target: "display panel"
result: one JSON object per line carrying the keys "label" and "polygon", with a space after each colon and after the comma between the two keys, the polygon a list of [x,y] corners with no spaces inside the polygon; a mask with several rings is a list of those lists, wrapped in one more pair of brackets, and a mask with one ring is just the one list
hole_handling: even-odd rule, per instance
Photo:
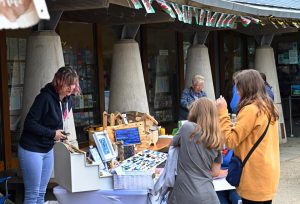
{"label": "display panel", "polygon": [[116,141],[123,141],[124,145],[140,144],[141,143],[140,138],[140,136],[138,128],[126,128],[128,129],[123,129],[115,130],[115,135]]}
{"label": "display panel", "polygon": [[292,85],[291,86],[291,96],[300,96],[300,84],[294,85],[296,84]]}

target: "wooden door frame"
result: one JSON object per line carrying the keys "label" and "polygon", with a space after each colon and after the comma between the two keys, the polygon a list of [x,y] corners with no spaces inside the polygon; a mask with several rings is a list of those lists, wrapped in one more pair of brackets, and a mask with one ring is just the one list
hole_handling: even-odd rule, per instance
{"label": "wooden door frame", "polygon": [[0,164],[0,168],[5,165],[5,169],[8,169],[12,167],[12,157],[11,142],[10,127],[9,108],[9,104],[8,83],[8,77],[7,62],[7,58],[6,53],[7,55],[6,38],[6,32],[4,31],[0,31],[0,74],[1,80],[0,78],[1,86],[1,92],[2,98],[1,103],[0,101],[2,112],[1,110],[2,115],[3,125],[3,139],[4,161],[4,165]]}

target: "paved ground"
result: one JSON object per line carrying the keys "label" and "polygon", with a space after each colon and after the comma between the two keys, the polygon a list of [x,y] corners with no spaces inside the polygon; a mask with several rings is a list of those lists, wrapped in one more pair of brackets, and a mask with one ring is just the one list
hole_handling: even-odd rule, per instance
{"label": "paved ground", "polygon": [[281,177],[278,191],[273,203],[276,204],[300,204],[300,137],[291,138],[289,136],[286,144],[280,144],[281,170]]}

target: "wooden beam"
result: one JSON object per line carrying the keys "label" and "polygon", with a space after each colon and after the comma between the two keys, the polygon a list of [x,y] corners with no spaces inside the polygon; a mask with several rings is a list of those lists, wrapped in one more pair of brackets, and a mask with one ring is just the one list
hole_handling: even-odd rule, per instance
{"label": "wooden beam", "polygon": [[96,48],[98,67],[97,65],[98,69],[97,71],[98,75],[99,98],[99,108],[100,113],[99,115],[101,116],[105,109],[105,97],[104,93],[105,89],[104,68],[103,51],[103,41],[102,43],[103,38],[102,33],[102,29],[100,24],[96,24]]}
{"label": "wooden beam", "polygon": [[109,0],[67,0],[58,0],[60,1],[54,0],[46,0],[47,6],[49,10],[50,11],[55,10],[57,11],[62,10],[66,11],[67,10],[82,10],[100,8],[107,8],[109,5]]}
{"label": "wooden beam", "polygon": [[5,31],[0,31],[0,76],[1,86],[0,84],[1,89],[2,101],[0,102],[1,106],[2,119],[3,131],[3,146],[1,147],[1,151],[4,150],[4,156],[5,168],[7,169],[11,168],[12,153],[11,146],[10,122],[9,114],[9,104],[8,83],[8,75],[7,62],[7,58],[6,35]]}

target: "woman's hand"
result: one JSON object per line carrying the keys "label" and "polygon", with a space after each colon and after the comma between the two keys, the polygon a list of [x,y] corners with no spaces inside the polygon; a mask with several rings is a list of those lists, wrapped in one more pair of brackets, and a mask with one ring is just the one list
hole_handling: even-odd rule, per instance
{"label": "woman's hand", "polygon": [[63,134],[63,130],[56,130],[56,133],[54,139],[56,141],[64,140],[67,139],[67,136]]}
{"label": "woman's hand", "polygon": [[220,112],[225,109],[227,109],[227,103],[224,97],[223,96],[219,96],[221,97],[216,100],[216,105],[218,109],[219,113]]}

